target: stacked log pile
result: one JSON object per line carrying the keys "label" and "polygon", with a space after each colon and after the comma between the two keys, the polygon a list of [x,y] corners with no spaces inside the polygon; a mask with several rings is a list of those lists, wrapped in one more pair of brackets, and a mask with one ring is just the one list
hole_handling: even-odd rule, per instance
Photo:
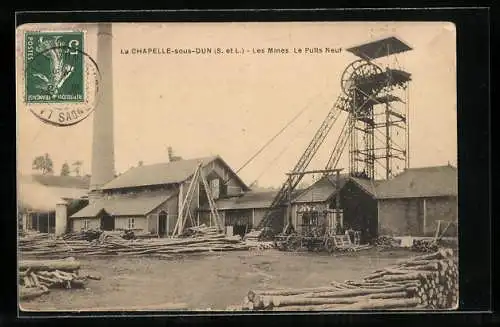
{"label": "stacked log pile", "polygon": [[89,275],[79,275],[80,263],[73,258],[67,258],[63,260],[21,260],[19,263],[19,271],[20,300],[29,300],[47,293],[53,288],[63,288],[67,289],[78,288],[84,288],[87,283],[88,279],[95,279],[99,281],[100,277]]}
{"label": "stacked log pile", "polygon": [[181,237],[191,237],[204,236],[208,236],[212,235],[213,236],[219,234],[216,227],[209,227],[204,224],[201,224],[203,225],[186,228],[182,234]]}
{"label": "stacked log pile", "polygon": [[441,249],[436,252],[415,257],[410,260],[403,261],[396,265],[373,273],[364,279],[372,282],[385,281],[392,282],[400,285],[415,284],[417,285],[414,296],[420,301],[418,302],[429,308],[436,309],[443,309],[455,307],[458,303],[458,266],[456,257],[451,249]]}
{"label": "stacked log pile", "polygon": [[84,231],[68,233],[62,236],[62,239],[67,241],[71,240],[72,241],[85,240],[90,242],[91,241],[95,239],[98,239],[103,232],[99,230],[87,230],[85,231]]}
{"label": "stacked log pile", "polygon": [[243,242],[240,236],[227,237],[222,234],[213,234],[209,233],[198,236],[179,238],[163,238],[126,240],[116,233],[103,232],[95,239],[90,242],[83,240],[75,240],[59,238],[55,239],[25,240],[21,240],[19,244],[19,248],[22,255],[31,255],[43,258],[57,258],[69,256],[82,256],[97,255],[101,256],[116,255],[155,255],[163,257],[168,257],[181,254],[244,250],[259,248],[265,248],[269,246],[260,244],[262,243]]}
{"label": "stacked log pile", "polygon": [[374,242],[375,246],[376,246],[379,248],[394,248],[399,247],[401,246],[401,242],[391,237],[385,236],[379,236]]}
{"label": "stacked log pile", "polygon": [[364,244],[360,245],[353,245],[342,248],[337,248],[336,250],[340,251],[351,252],[357,252],[370,249],[374,247],[373,246],[369,244]]}
{"label": "stacked log pile", "polygon": [[447,309],[454,308],[458,303],[458,269],[456,260],[451,250],[441,250],[434,253],[428,254],[403,261],[394,266],[375,271],[364,279],[359,281],[332,282],[331,285],[321,287],[297,289],[257,290],[250,290],[245,297],[241,306],[233,306],[228,309],[235,310],[311,311],[320,310],[395,310],[428,309]]}
{"label": "stacked log pile", "polygon": [[421,240],[413,240],[413,243],[411,248],[413,251],[420,252],[426,252],[428,253],[437,251],[439,249],[438,242],[436,242],[432,239],[423,239]]}
{"label": "stacked log pile", "polygon": [[253,230],[244,235],[246,236],[242,239],[255,242],[259,241],[260,236],[262,231],[260,230]]}
{"label": "stacked log pile", "polygon": [[274,249],[275,247],[275,243],[271,241],[261,241],[247,240],[246,239],[245,244],[249,245],[251,250],[261,251],[269,249]]}

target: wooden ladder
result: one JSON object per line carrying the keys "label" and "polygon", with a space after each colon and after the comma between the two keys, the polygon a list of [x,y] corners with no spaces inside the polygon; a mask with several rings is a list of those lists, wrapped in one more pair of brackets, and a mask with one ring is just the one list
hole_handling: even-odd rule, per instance
{"label": "wooden ladder", "polygon": [[190,208],[189,207],[195,197],[195,190],[201,179],[201,181],[207,197],[211,213],[211,219],[216,227],[218,232],[222,233],[224,228],[222,220],[219,214],[205,175],[203,174],[202,163],[201,161],[196,168],[191,180],[189,187],[179,209],[178,218],[171,237],[182,234],[185,225],[188,218],[191,220],[191,225],[194,226],[194,222],[191,216]]}

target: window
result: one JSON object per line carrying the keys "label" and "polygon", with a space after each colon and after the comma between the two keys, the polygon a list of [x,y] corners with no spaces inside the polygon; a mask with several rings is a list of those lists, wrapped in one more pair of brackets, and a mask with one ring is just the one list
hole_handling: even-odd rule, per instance
{"label": "window", "polygon": [[211,194],[214,199],[218,199],[220,194],[219,195],[220,191],[219,184],[219,179],[214,179],[210,181]]}
{"label": "window", "polygon": [[83,222],[83,229],[86,230],[90,229],[90,220],[86,219]]}
{"label": "window", "polygon": [[128,227],[129,231],[130,229],[134,229],[135,227],[135,218],[129,218],[128,221]]}

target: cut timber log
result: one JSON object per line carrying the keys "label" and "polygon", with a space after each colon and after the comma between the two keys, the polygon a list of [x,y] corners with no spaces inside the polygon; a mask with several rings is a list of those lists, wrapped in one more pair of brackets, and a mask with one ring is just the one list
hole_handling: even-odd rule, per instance
{"label": "cut timber log", "polygon": [[66,271],[72,271],[80,269],[80,263],[73,258],[68,258],[61,260],[21,260],[19,263],[19,269],[23,270],[30,269],[33,271],[51,271],[55,270]]}
{"label": "cut timber log", "polygon": [[375,271],[364,279],[359,281],[347,280],[343,283],[333,282],[328,286],[312,288],[250,291],[244,300],[243,308],[251,310],[298,311],[331,310],[407,310],[430,309],[447,309],[456,308],[458,299],[458,267],[456,258],[450,249],[441,249],[440,251],[408,259],[386,268]]}
{"label": "cut timber log", "polygon": [[[357,299],[353,298],[314,298],[299,296],[276,296],[269,300],[275,307],[297,305],[309,305],[332,304],[349,304],[356,303]],[[264,306],[265,309],[269,306]]]}
{"label": "cut timber log", "polygon": [[384,293],[399,292],[404,290],[404,287],[389,287],[384,289],[367,289],[361,288],[329,292],[325,292],[311,293],[306,296],[310,297],[325,298],[348,297],[360,296],[365,295],[379,293]]}
{"label": "cut timber log", "polygon": [[250,290],[247,295],[251,302],[253,300],[255,295],[273,296],[294,295],[319,292],[337,291],[338,289],[337,287],[329,286],[324,287],[307,288],[293,289],[282,289],[260,290]]}
{"label": "cut timber log", "polygon": [[349,310],[374,310],[403,309],[415,307],[419,304],[418,300],[414,298],[410,298],[408,299],[390,299],[382,301],[378,300],[368,300],[370,301],[356,303],[348,306],[343,307],[342,309]]}
{"label": "cut timber log", "polygon": [[38,287],[40,286],[40,283],[35,273],[33,272],[31,272],[30,275],[33,282],[33,286]]}
{"label": "cut timber log", "polygon": [[38,288],[32,288],[20,287],[19,294],[19,298],[24,301],[33,299],[38,297],[49,292],[47,288],[42,286]]}

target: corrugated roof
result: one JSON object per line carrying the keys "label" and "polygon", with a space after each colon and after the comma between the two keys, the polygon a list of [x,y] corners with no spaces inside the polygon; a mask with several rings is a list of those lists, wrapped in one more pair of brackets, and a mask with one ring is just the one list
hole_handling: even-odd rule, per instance
{"label": "corrugated roof", "polygon": [[336,175],[329,175],[322,178],[306,189],[297,196],[292,202],[295,203],[320,202],[328,201],[327,200],[336,193],[336,190],[342,188],[349,179],[348,174],[340,174],[339,178],[340,184],[337,188],[336,183]]}
{"label": "corrugated roof", "polygon": [[456,196],[458,193],[458,177],[456,167],[448,166],[437,166],[435,167],[412,168],[406,170],[400,174],[389,180],[384,182],[377,186],[377,199],[402,198],[431,197],[440,196]]}
{"label": "corrugated roof", "polygon": [[[216,160],[218,160],[232,172],[231,168],[218,156],[213,156],[209,157],[184,160],[148,165],[132,168],[103,186],[102,189],[113,189],[166,184],[179,183],[183,182],[193,175],[196,168],[200,161],[205,166]],[[248,188],[235,173],[234,176],[241,184],[244,189]]]}
{"label": "corrugated roof", "polygon": [[169,191],[171,192],[153,193],[149,194],[147,193],[130,196],[122,196],[117,198],[107,199],[99,199],[83,208],[83,209],[72,215],[71,218],[86,218],[95,217],[103,210],[110,215],[115,216],[141,216],[149,213],[167,200],[172,196],[178,192],[176,191]]}

